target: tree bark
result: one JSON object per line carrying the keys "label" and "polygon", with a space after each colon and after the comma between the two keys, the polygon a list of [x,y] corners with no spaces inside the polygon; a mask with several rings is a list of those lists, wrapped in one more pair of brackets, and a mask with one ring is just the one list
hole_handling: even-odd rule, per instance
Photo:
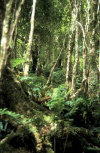
{"label": "tree bark", "polygon": [[77,73],[78,62],[79,58],[79,54],[78,41],[78,28],[76,25],[75,39],[75,62],[73,67],[72,80],[72,95],[76,94],[75,93],[76,77]]}
{"label": "tree bark", "polygon": [[4,0],[1,0],[0,5],[0,41],[2,36],[2,31],[3,21],[5,13],[5,7]]}
{"label": "tree bark", "polygon": [[74,1],[73,6],[71,17],[71,22],[70,33],[68,47],[67,60],[66,73],[66,85],[69,86],[69,77],[70,69],[71,55],[71,45],[72,37],[73,33],[75,30],[76,21],[78,13],[78,9],[77,6],[76,1]]}
{"label": "tree bark", "polygon": [[71,34],[69,39],[68,50],[67,56],[67,60],[66,73],[66,84],[68,87],[69,83],[69,77],[70,69],[71,55],[71,44],[72,34]]}
{"label": "tree bark", "polygon": [[93,98],[94,96],[95,98],[96,93],[97,92],[93,93],[94,89],[96,91],[98,87],[98,70],[96,62],[96,47],[95,40],[96,28],[98,24],[97,16],[99,15],[97,13],[98,9],[98,5],[97,1],[92,0],[94,1],[91,2],[92,9],[91,7],[91,10],[93,13],[91,17],[90,33],[90,44],[89,59],[89,67],[90,65],[89,74],[88,81],[89,87],[88,91],[89,97]]}
{"label": "tree bark", "polygon": [[85,44],[86,40],[86,34],[88,37],[88,32],[90,21],[90,17],[89,13],[90,9],[90,4],[89,0],[87,0],[87,6],[86,15],[87,13],[86,19],[85,30],[83,34],[83,81],[82,79],[83,87],[85,95],[87,95],[88,89],[88,80],[87,67],[87,63],[88,65],[87,60],[87,54],[88,50],[86,46],[86,42]]}
{"label": "tree bark", "polygon": [[21,9],[21,7],[24,2],[24,0],[21,0],[19,3],[17,10],[14,12],[12,13],[15,13],[15,19],[12,18],[11,20],[12,7],[13,5],[13,0],[9,0],[6,4],[5,8],[6,8],[5,14],[3,22],[2,31],[2,35],[0,45],[0,79],[2,75],[2,72],[4,69],[6,65],[9,54],[9,48],[12,38],[15,28],[17,24]]}
{"label": "tree bark", "polygon": [[11,13],[11,11],[13,0],[9,0],[8,4],[7,2],[6,5],[6,9],[4,21],[3,20],[2,34],[0,45],[1,45],[0,48],[0,79],[2,75],[2,72],[5,66],[7,61],[8,53],[7,53],[9,46],[8,41],[9,37],[8,39],[9,28],[9,25]]}
{"label": "tree bark", "polygon": [[26,62],[24,68],[24,76],[28,76],[30,63],[31,57],[31,50],[33,38],[34,28],[34,24],[35,12],[36,4],[36,0],[33,0],[32,12],[31,17],[31,26],[30,31],[28,44],[27,49],[26,58]]}

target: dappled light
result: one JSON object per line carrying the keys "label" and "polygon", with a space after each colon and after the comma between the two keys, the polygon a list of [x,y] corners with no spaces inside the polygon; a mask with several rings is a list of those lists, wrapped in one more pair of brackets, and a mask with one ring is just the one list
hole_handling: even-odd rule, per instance
{"label": "dappled light", "polygon": [[86,0],[82,1],[76,0],[29,0],[20,0],[16,1],[10,0],[1,0],[0,7],[0,153],[100,153],[100,93],[99,89],[100,81],[100,58],[99,35],[99,0]]}

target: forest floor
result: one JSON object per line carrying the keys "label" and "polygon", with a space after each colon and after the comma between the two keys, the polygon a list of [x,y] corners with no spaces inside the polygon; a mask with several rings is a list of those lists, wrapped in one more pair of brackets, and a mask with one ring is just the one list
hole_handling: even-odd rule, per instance
{"label": "forest floor", "polygon": [[[19,79],[15,79],[15,76],[11,76],[9,72],[4,77],[5,79],[3,83],[3,102],[0,111],[0,153],[76,153],[74,152],[81,153],[100,153],[100,128],[98,118],[91,116],[92,108],[90,112],[86,111],[85,105],[79,101],[79,104],[71,107],[68,104],[66,107],[70,108],[65,109],[65,106],[61,109],[62,106],[63,96],[61,96],[58,90],[58,87],[52,87],[55,89],[48,88],[45,98],[41,92],[40,85],[44,80],[38,77],[37,81],[31,77],[27,79],[27,80],[19,81]],[[61,92],[62,94],[62,88],[60,88]],[[51,96],[50,99],[46,97]],[[3,109],[6,107],[8,109]],[[29,82],[26,81],[29,79]],[[59,93],[59,95],[56,94]]]}

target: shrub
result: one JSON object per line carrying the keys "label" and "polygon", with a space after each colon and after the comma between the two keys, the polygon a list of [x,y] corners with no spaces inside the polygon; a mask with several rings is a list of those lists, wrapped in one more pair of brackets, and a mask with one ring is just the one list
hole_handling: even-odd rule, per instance
{"label": "shrub", "polygon": [[65,82],[65,71],[60,69],[57,69],[57,71],[54,71],[52,77],[52,83],[56,85],[57,84],[61,84]]}
{"label": "shrub", "polygon": [[60,115],[64,108],[65,108],[66,94],[66,89],[64,84],[60,85],[58,88],[54,88],[53,95],[52,96],[52,100],[50,100],[47,104],[47,105],[49,108],[49,109],[53,110],[56,115]]}

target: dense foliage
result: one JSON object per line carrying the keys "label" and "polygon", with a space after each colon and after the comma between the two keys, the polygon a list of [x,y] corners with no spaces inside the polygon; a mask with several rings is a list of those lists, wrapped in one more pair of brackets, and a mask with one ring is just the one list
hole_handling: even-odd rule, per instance
{"label": "dense foliage", "polygon": [[[99,88],[100,82],[100,63],[99,30],[99,0],[86,0],[82,1],[76,0],[29,0],[31,1],[23,0],[14,1],[10,0],[4,0],[0,6],[0,83],[0,153],[14,152],[16,153],[20,152],[25,153],[72,153],[76,152],[79,153],[100,153],[100,94]],[[19,150],[14,149],[19,147]],[[3,148],[7,148],[4,151]]]}

